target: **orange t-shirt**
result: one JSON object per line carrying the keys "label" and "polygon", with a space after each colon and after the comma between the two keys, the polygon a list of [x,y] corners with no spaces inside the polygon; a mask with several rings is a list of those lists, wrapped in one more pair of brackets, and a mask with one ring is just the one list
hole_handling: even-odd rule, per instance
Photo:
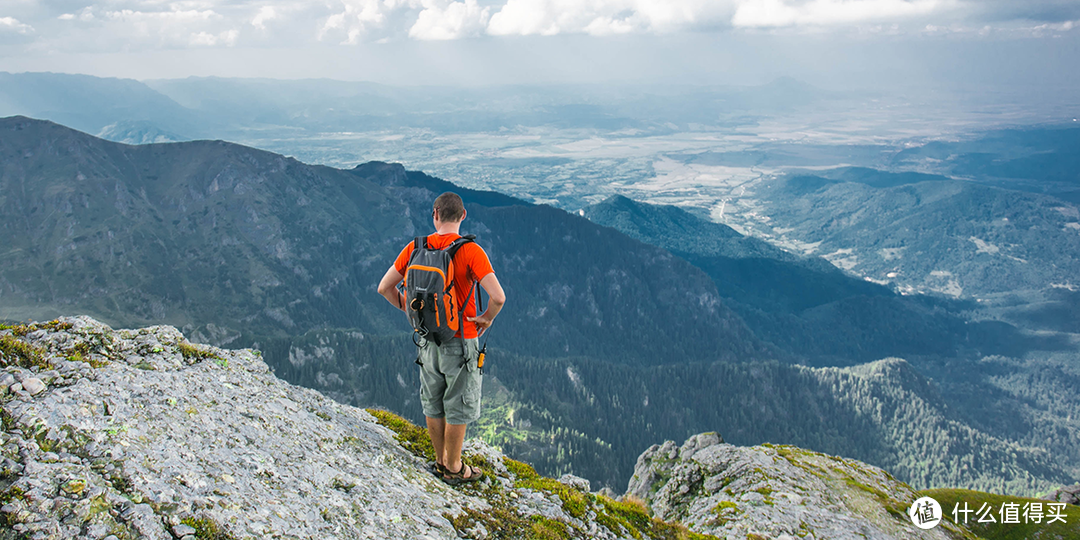
{"label": "orange t-shirt", "polygon": [[[479,294],[476,290],[472,291],[473,296],[465,300],[474,284],[476,289],[480,288],[478,282],[489,274],[494,272],[485,251],[474,242],[469,242],[460,247],[454,257],[454,279],[455,298],[467,302],[465,307],[463,320],[463,332],[466,339],[476,338],[478,335],[475,323],[470,322],[467,318],[476,316],[476,306],[475,295]],[[430,248],[437,249],[444,249],[461,236],[456,234],[441,235],[435,232],[427,237],[427,243]],[[400,274],[404,275],[415,245],[411,241],[401,252],[395,261],[394,267]]]}

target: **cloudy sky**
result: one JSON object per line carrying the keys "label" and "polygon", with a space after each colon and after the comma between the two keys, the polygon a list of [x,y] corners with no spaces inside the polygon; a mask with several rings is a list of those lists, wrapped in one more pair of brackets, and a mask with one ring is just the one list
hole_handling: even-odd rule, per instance
{"label": "cloudy sky", "polygon": [[1080,0],[333,0],[311,1],[257,0],[0,0],[0,71],[54,71],[147,79],[196,75],[335,78],[405,84],[451,84],[605,82],[754,83],[788,74],[827,86],[829,82],[933,80],[945,77],[977,84],[1005,81],[1072,84],[1080,61]]}

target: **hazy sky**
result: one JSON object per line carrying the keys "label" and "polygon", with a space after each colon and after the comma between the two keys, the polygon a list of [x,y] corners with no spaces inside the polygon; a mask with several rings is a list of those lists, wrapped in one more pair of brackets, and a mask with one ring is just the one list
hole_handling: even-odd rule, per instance
{"label": "hazy sky", "polygon": [[293,78],[317,77],[405,84],[459,84],[599,82],[758,83],[787,74],[826,87],[934,82],[957,85],[1022,84],[1066,86],[1080,83],[1080,0],[334,0],[293,2],[278,0],[0,0],[0,71],[53,71],[146,79],[202,75]]}

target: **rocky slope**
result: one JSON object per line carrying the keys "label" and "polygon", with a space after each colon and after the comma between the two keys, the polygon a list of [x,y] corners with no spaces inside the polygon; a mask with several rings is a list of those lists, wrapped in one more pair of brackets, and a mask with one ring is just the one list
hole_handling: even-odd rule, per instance
{"label": "rocky slope", "polygon": [[658,518],[681,521],[693,530],[727,538],[821,538],[834,539],[859,538],[969,538],[970,532],[946,521],[934,529],[924,530],[915,527],[905,512],[919,496],[908,486],[881,469],[858,462],[787,446],[738,447],[726,443],[716,433],[705,433],[690,438],[680,447],[671,441],[654,446],[641,455],[627,493],[648,501]]}
{"label": "rocky slope", "polygon": [[[467,459],[489,471],[489,480],[454,490],[424,471],[431,447],[420,429],[388,413],[344,406],[318,393],[277,380],[256,352],[225,350],[191,344],[172,326],[116,331],[92,319],[81,317],[0,329],[0,396],[4,431],[0,435],[0,538],[160,539],[231,538],[712,538],[737,531],[782,535],[798,522],[832,538],[869,530],[876,538],[945,537],[910,533],[893,514],[911,504],[914,492],[876,468],[790,448],[735,448],[710,435],[696,436],[679,450],[671,443],[644,453],[628,495],[618,499],[589,491],[588,481],[569,476],[554,481],[484,445],[470,440]],[[687,505],[682,495],[690,485],[706,495]],[[656,516],[652,517],[634,496],[649,498]],[[814,466],[832,476],[823,479]]]}

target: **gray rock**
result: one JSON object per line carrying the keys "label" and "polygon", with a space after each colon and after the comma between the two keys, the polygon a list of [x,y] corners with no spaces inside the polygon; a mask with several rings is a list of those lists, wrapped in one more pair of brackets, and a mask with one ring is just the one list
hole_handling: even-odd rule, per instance
{"label": "gray rock", "polygon": [[565,474],[557,480],[562,483],[570,486],[580,491],[588,493],[591,485],[589,480],[570,474]]}
{"label": "gray rock", "polygon": [[58,371],[54,370],[49,370],[38,373],[37,378],[47,385],[52,384],[53,381],[59,377]]}
{"label": "gray rock", "polygon": [[1073,505],[1080,505],[1080,483],[1070,486],[1066,486],[1058,489],[1044,497],[1043,499],[1058,502],[1062,502]]}
{"label": "gray rock", "polygon": [[172,530],[173,534],[178,537],[182,537],[190,535],[195,535],[197,531],[193,527],[183,524],[173,525]]}
{"label": "gray rock", "polygon": [[32,395],[36,395],[42,392],[46,389],[45,383],[39,378],[32,377],[25,379],[22,383],[22,388]]}

